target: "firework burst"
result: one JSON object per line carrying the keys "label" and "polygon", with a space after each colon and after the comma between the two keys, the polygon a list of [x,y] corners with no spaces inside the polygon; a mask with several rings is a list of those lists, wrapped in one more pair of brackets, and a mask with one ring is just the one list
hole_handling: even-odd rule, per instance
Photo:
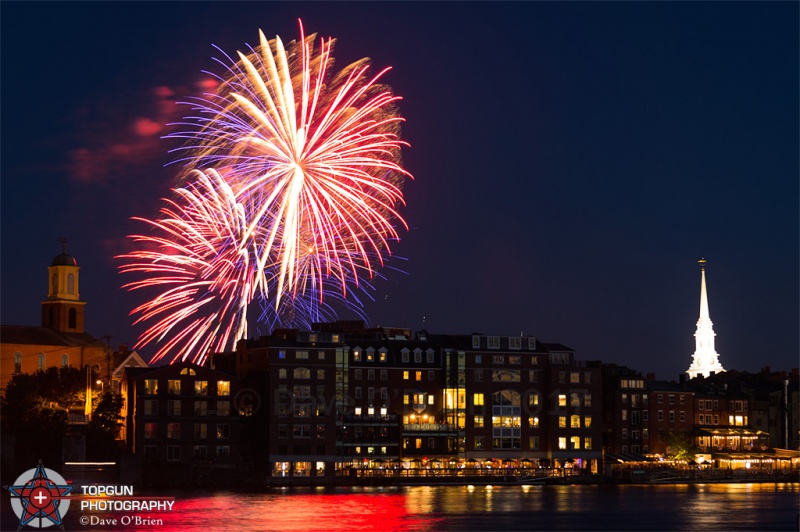
{"label": "firework burst", "polygon": [[402,184],[410,175],[401,166],[400,117],[395,103],[400,99],[379,81],[388,68],[371,77],[366,58],[334,73],[332,55],[334,39],[321,39],[315,49],[316,35],[304,36],[302,26],[300,39],[284,45],[279,37],[269,40],[259,31],[259,45],[233,58],[225,54],[217,62],[225,68],[216,91],[188,102],[194,111],[170,137],[185,140],[176,161],[183,166],[175,200],[169,200],[156,221],[145,220],[159,236],[135,235],[132,239],[157,249],[137,251],[123,256],[122,272],[144,274],[144,279],[125,285],[132,289],[157,287],[161,294],[133,311],[140,321],[156,320],[137,345],[164,341],[156,359],[177,351],[196,353],[222,349],[247,334],[247,307],[257,298],[262,304],[263,322],[304,324],[336,317],[331,302],[359,310],[362,303],[356,292],[367,293],[390,251],[390,242],[398,238],[396,227],[406,225],[395,207],[403,203]]}

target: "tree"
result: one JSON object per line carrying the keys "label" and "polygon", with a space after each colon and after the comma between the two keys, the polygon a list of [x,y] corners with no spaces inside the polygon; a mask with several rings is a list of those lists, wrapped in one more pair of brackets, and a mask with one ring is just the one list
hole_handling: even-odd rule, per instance
{"label": "tree", "polygon": [[120,412],[123,405],[123,399],[121,395],[111,392],[104,392],[94,411],[86,433],[87,439],[87,458],[95,460],[109,460],[116,459],[117,453],[116,437],[120,427],[119,422],[122,418]]}
{"label": "tree", "polygon": [[39,370],[32,374],[15,374],[8,383],[0,404],[2,411],[0,419],[4,436],[14,436],[16,440],[15,463],[26,464],[35,463],[40,459],[52,463],[61,461],[61,443],[63,436],[67,433],[69,409],[79,404],[84,400],[85,388],[85,375],[82,370],[72,367],[51,367],[44,370]]}
{"label": "tree", "polygon": [[684,460],[689,461],[695,459],[695,455],[703,451],[695,442],[694,436],[692,432],[680,431],[669,431],[664,434],[666,446],[666,454],[667,458],[675,460]]}

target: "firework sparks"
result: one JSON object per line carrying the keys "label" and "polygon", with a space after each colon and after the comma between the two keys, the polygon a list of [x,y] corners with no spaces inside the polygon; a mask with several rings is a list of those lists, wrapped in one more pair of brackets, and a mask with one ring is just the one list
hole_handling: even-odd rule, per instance
{"label": "firework sparks", "polygon": [[169,201],[157,221],[142,220],[154,227],[160,236],[132,236],[139,243],[158,246],[155,251],[137,251],[124,256],[123,272],[145,274],[145,279],[125,285],[131,289],[156,287],[164,292],[133,311],[140,321],[156,320],[136,345],[165,341],[155,358],[179,349],[192,354],[217,349],[247,335],[247,307],[255,298],[264,302],[261,317],[269,322],[305,321],[336,316],[328,300],[359,310],[361,303],[353,290],[365,292],[390,251],[390,242],[398,238],[396,225],[406,226],[395,206],[403,204],[402,183],[411,176],[401,166],[400,118],[396,105],[399,98],[378,81],[388,69],[370,77],[366,58],[333,73],[333,39],[321,39],[315,49],[316,35],[304,36],[302,26],[300,39],[284,45],[279,37],[269,40],[259,31],[260,45],[216,61],[226,67],[216,91],[189,102],[196,113],[181,124],[183,130],[169,136],[186,141],[177,160],[184,168],[176,200]]}

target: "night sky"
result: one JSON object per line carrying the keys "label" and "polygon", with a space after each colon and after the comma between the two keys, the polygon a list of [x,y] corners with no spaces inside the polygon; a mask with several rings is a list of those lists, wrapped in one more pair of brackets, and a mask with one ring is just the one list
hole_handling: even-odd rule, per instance
{"label": "night sky", "polygon": [[690,366],[699,309],[700,257],[706,257],[710,309],[720,361],[727,370],[789,369],[798,366],[798,144],[798,2],[389,3],[3,2],[0,6],[2,25],[2,324],[40,325],[40,301],[47,297],[47,267],[61,248],[56,238],[64,236],[81,269],[80,298],[86,302],[86,330],[98,337],[109,335],[111,344],[134,343],[139,333],[128,314],[145,296],[124,291],[114,256],[132,248],[126,235],[141,230],[131,216],[154,217],[175,176],[166,125],[188,111],[174,102],[199,92],[215,65],[213,43],[231,54],[257,42],[258,29],[287,41],[297,38],[299,18],[308,32],[338,38],[334,54],[340,67],[368,55],[375,71],[391,65],[385,80],[402,98],[404,165],[416,178],[405,187],[406,207],[401,210],[409,225],[391,263],[406,273],[387,271],[367,309],[374,325],[395,325],[441,333],[529,335],[575,348],[577,359],[609,361],[672,380]]}

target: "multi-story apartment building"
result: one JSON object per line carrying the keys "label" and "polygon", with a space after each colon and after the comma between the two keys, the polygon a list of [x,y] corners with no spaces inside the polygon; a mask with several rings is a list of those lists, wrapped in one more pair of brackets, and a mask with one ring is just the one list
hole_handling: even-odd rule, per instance
{"label": "multi-story apartment building", "polygon": [[314,332],[276,331],[272,336],[240,343],[237,352],[237,371],[242,378],[253,372],[265,372],[266,389],[259,391],[266,418],[268,458],[273,476],[329,476],[380,464],[413,468],[453,467],[471,462],[520,468],[521,464],[567,466],[598,471],[601,451],[601,367],[575,362],[573,351],[559,344],[543,344],[532,338],[473,335],[448,336],[386,328],[365,329],[356,322],[317,324]]}
{"label": "multi-story apartment building", "polygon": [[668,454],[670,444],[679,441],[691,440],[694,436],[693,430],[695,426],[694,414],[695,410],[694,392],[675,382],[650,380],[646,382],[649,396],[649,406],[647,416],[649,420],[649,454],[664,456]]}
{"label": "multi-story apartment building", "polygon": [[608,453],[629,453],[635,455],[650,453],[651,439],[649,409],[649,396],[645,379],[640,373],[623,366],[603,364],[603,448]]}
{"label": "multi-story apartment building", "polygon": [[127,446],[137,459],[144,461],[163,461],[187,464],[222,464],[235,462],[240,455],[239,413],[236,408],[235,399],[239,390],[237,376],[187,362],[164,366],[147,368],[125,368],[121,389],[125,404],[123,412],[126,424]]}
{"label": "multi-story apartment building", "polygon": [[295,330],[276,330],[271,336],[239,342],[236,355],[237,374],[244,380],[252,380],[254,375],[260,374],[262,386],[251,392],[258,396],[252,401],[259,407],[253,414],[262,420],[263,430],[258,436],[257,451],[265,455],[256,457],[268,461],[271,475],[275,477],[332,477],[337,459],[337,431],[348,405],[347,388],[350,379],[349,364],[349,351],[344,343],[342,334],[328,331],[316,332],[299,332]]}

